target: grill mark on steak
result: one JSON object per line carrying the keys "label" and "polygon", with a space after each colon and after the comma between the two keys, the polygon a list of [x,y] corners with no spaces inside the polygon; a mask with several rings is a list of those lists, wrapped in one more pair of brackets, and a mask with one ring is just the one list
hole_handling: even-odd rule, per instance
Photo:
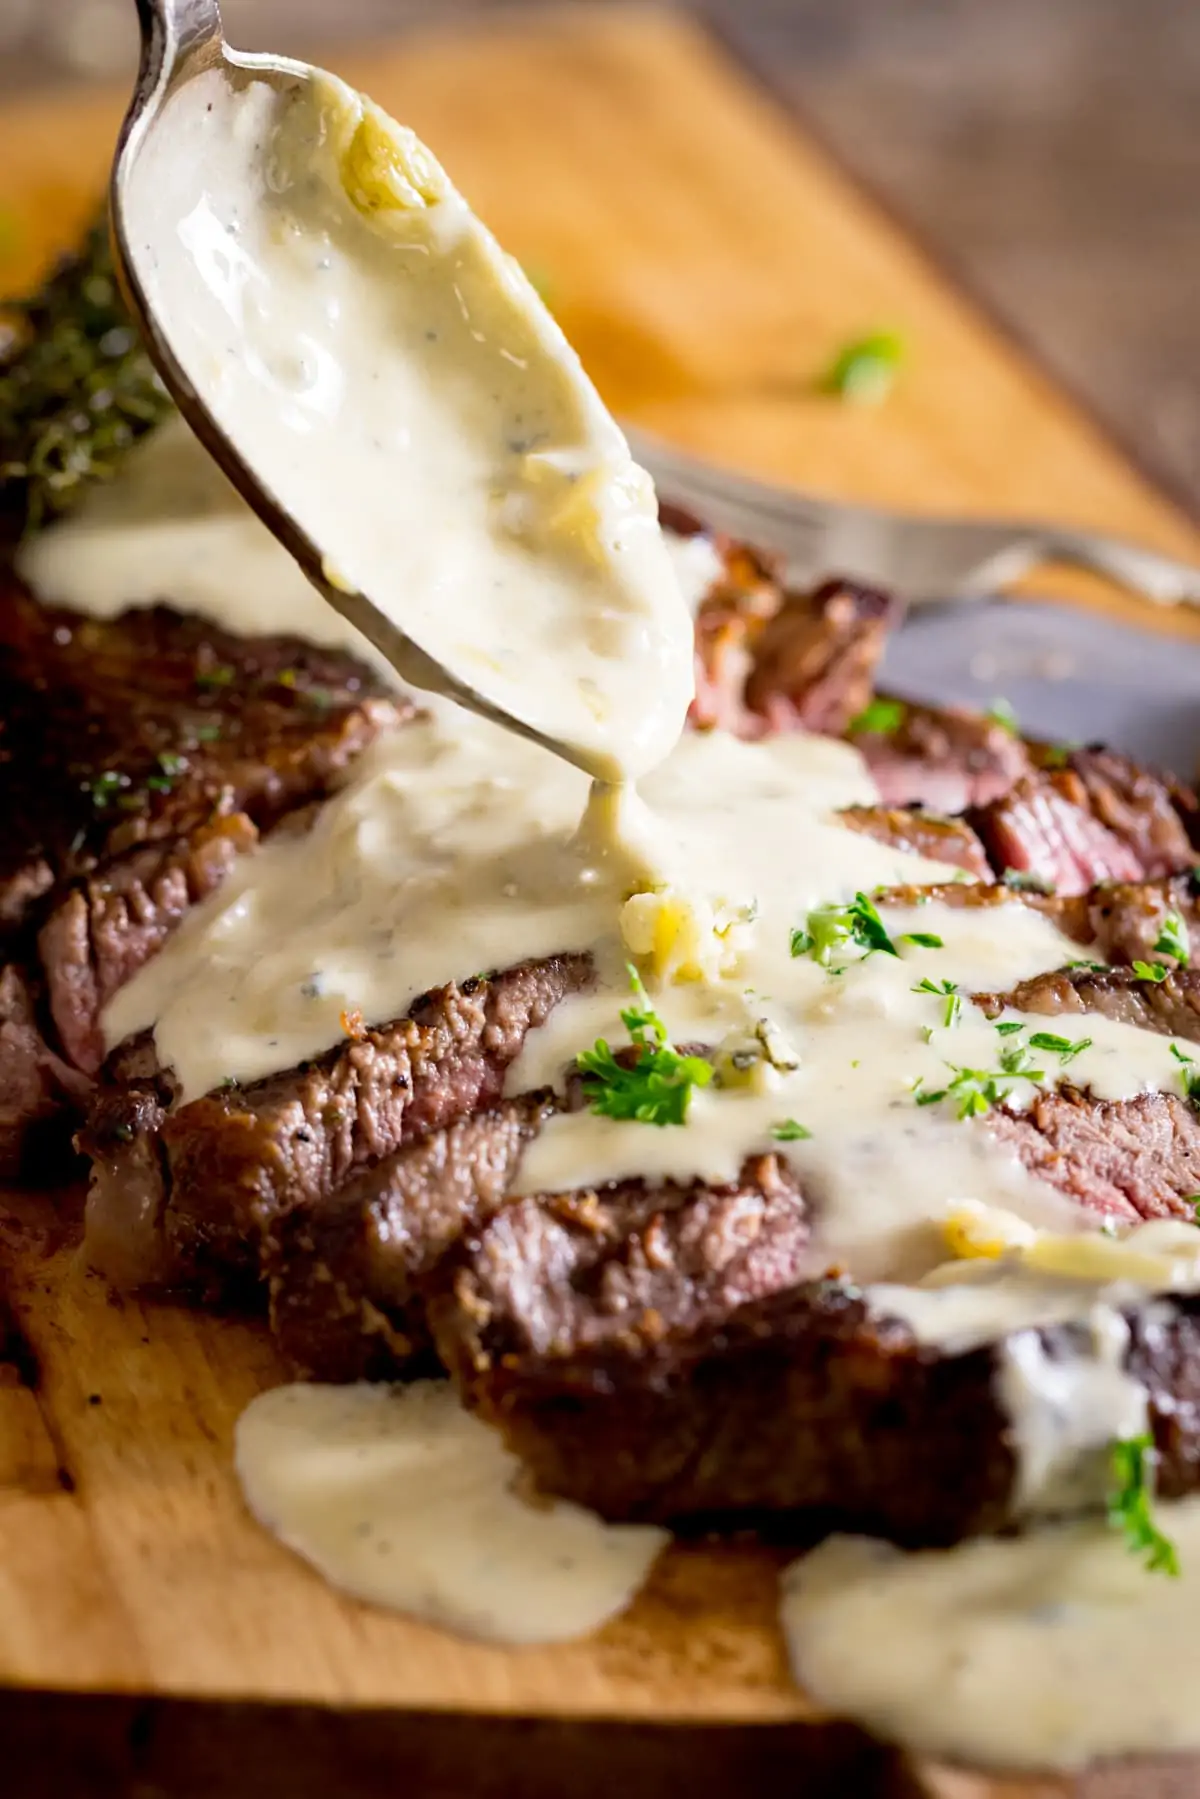
{"label": "grill mark on steak", "polygon": [[556,1104],[549,1093],[535,1093],[509,1101],[410,1144],[338,1189],[325,1203],[290,1210],[267,1227],[264,1254],[274,1335],[298,1374],[333,1381],[411,1376],[437,1366],[425,1315],[424,1291],[442,1257],[468,1232],[479,1227],[504,1203],[524,1149]]}
{"label": "grill mark on steak", "polygon": [[1032,977],[1006,992],[975,993],[972,1000],[991,1018],[1008,1007],[1045,1016],[1077,1016],[1098,1015],[1162,1035],[1200,1042],[1200,969],[1184,968],[1174,970],[1161,982],[1141,979],[1130,968],[1068,968]]}
{"label": "grill mark on steak", "polygon": [[1048,1092],[1036,1092],[1025,1112],[995,1108],[979,1123],[994,1139],[1012,1149],[1029,1171],[1069,1196],[1090,1211],[1130,1222],[1161,1217],[1195,1220],[1195,1196],[1200,1190],[1200,1116],[1192,1105],[1174,1094],[1150,1093],[1119,1101],[1097,1100],[1067,1085]]}
{"label": "grill mark on steak", "polygon": [[931,813],[879,806],[857,805],[840,809],[835,816],[844,826],[890,846],[959,867],[984,882],[990,881],[991,869],[977,835],[964,820],[944,817]]}
{"label": "grill mark on steak", "polygon": [[[152,1240],[132,1259],[215,1294],[257,1276],[262,1234],[284,1210],[321,1203],[357,1172],[408,1142],[494,1104],[500,1097],[506,1072],[530,1031],[543,1023],[563,997],[586,988],[593,978],[590,957],[567,954],[522,964],[489,978],[448,985],[416,1000],[407,1017],[368,1030],[302,1066],[242,1087],[234,1085],[167,1111],[163,1079],[146,1078],[116,1094],[102,1093],[79,1142],[95,1163],[92,1197],[96,1223],[109,1201],[118,1203],[127,1177],[148,1192],[142,1209]],[[114,1077],[145,1064],[146,1050],[140,1045],[109,1070]],[[156,1132],[162,1165],[152,1168],[143,1139],[146,1131]]]}

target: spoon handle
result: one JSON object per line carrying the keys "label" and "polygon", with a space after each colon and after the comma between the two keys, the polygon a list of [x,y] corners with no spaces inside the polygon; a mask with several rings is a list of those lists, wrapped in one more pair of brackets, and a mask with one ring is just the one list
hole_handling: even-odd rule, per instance
{"label": "spoon handle", "polygon": [[186,64],[198,57],[208,58],[219,52],[223,43],[223,32],[218,0],[136,0],[141,36],[141,65],[130,111],[131,117],[151,107]]}

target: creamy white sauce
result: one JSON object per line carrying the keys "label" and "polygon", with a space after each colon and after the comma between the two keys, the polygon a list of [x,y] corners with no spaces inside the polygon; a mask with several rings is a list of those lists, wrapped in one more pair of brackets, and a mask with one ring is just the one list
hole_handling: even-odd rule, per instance
{"label": "creamy white sauce", "polygon": [[1196,1705],[1197,1617],[1200,1613],[1200,1497],[1157,1506],[1157,1523],[1178,1549],[1180,1577],[1150,1573],[1118,1534],[1098,1519],[1043,1528],[1017,1539],[979,1539],[948,1551],[904,1555],[888,1545],[861,1538],[833,1538],[786,1572],[781,1615],[796,1678],[819,1704],[923,1752],[975,1765],[1020,1769],[1077,1768],[1099,1757],[1167,1753],[1200,1748],[1200,1706]]}
{"label": "creamy white sauce", "polygon": [[292,1385],[265,1392],[239,1418],[234,1456],[246,1503],[259,1521],[340,1590],[471,1637],[516,1645],[564,1641],[586,1635],[622,1610],[636,1594],[668,1535],[653,1526],[608,1524],[578,1505],[522,1497],[522,1468],[494,1432],[463,1411],[449,1384],[425,1382],[405,1387]]}
{"label": "creamy white sauce", "polygon": [[[658,527],[654,493],[562,334],[519,267],[503,253],[420,141],[335,78],[296,66],[295,80],[279,85],[224,65],[181,85],[166,102],[153,156],[140,157],[129,175],[125,225],[150,304],[193,388],[258,480],[304,529],[336,594],[361,592],[457,680],[532,727],[603,779],[631,778],[661,759],[679,733],[692,692],[692,625]],[[435,678],[401,660],[401,670],[425,687]]]}
{"label": "creamy white sauce", "polygon": [[[92,617],[114,618],[128,609],[167,603],[234,632],[296,635],[312,643],[348,650],[395,680],[391,663],[307,581],[296,562],[243,500],[180,417],[175,416],[135,445],[114,481],[91,487],[68,517],[30,535],[17,552],[18,572],[47,603],[69,606]],[[686,605],[693,613],[723,568],[710,539],[662,532]]]}

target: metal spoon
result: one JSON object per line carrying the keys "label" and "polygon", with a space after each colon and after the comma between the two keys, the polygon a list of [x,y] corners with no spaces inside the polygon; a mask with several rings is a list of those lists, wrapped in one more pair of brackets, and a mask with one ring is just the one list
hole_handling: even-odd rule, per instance
{"label": "metal spoon", "polygon": [[492,702],[433,658],[363,593],[333,583],[326,572],[322,552],[224,432],[196,390],[174,351],[169,320],[157,316],[149,301],[146,271],[138,264],[143,253],[131,214],[130,191],[135,167],[141,175],[155,151],[164,104],[183,84],[219,68],[235,86],[264,81],[282,94],[312,79],[315,70],[298,60],[235,51],[224,40],[217,0],[136,0],[141,28],[141,65],[133,97],[120,134],[110,182],[110,207],[117,274],[156,370],[184,419],[238,491],[293,557],[320,595],[382,653],[406,683],[447,697],[488,720],[524,736],[592,773],[585,757]]}

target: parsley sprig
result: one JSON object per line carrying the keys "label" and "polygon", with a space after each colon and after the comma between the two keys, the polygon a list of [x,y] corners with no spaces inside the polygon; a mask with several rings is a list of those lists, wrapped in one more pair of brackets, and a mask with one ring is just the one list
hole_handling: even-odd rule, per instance
{"label": "parsley sprig", "polygon": [[1121,1532],[1130,1551],[1144,1559],[1147,1570],[1161,1572],[1176,1578],[1180,1571],[1177,1550],[1155,1523],[1152,1508],[1153,1471],[1156,1455],[1152,1435],[1145,1433],[1135,1437],[1114,1440],[1111,1446],[1111,1486],[1108,1497],[1107,1514],[1109,1525]]}
{"label": "parsley sprig", "polygon": [[1040,1084],[1045,1078],[1044,1070],[1031,1066],[1025,1045],[1013,1045],[1001,1052],[999,1070],[983,1070],[961,1067],[947,1062],[954,1078],[943,1088],[927,1092],[919,1079],[913,1090],[915,1103],[920,1106],[929,1106],[948,1099],[952,1101],[959,1120],[986,1114],[992,1106],[1002,1104],[1010,1095],[1018,1078]]}
{"label": "parsley sprig", "polygon": [[808,1140],[812,1137],[813,1132],[793,1118],[789,1118],[774,1124],[771,1128],[771,1134],[774,1139],[782,1142]]}
{"label": "parsley sprig", "polygon": [[956,1024],[961,1012],[961,998],[957,983],[947,979],[936,982],[927,977],[911,988],[912,993],[932,995],[945,998],[945,1005],[943,1009],[943,1026],[948,1028]]}
{"label": "parsley sprig", "polygon": [[1137,979],[1158,984],[1165,981],[1170,971],[1165,964],[1153,964],[1140,960],[1135,960],[1132,965],[1134,974]]}
{"label": "parsley sprig", "polygon": [[1188,966],[1190,954],[1190,943],[1187,927],[1181,915],[1174,911],[1168,911],[1164,918],[1160,933],[1153,947],[1155,952],[1172,956],[1182,966]]}
{"label": "parsley sprig", "polygon": [[1032,1034],[1028,1040],[1030,1048],[1057,1055],[1064,1066],[1082,1052],[1092,1046],[1093,1040],[1089,1037],[1073,1040],[1054,1033],[1040,1031]]}
{"label": "parsley sprig", "polygon": [[791,956],[796,957],[810,955],[823,966],[828,966],[835,950],[854,945],[864,949],[865,957],[877,952],[898,957],[897,942],[927,948],[943,948],[943,939],[932,933],[918,932],[902,934],[895,942],[888,933],[873,902],[861,890],[849,904],[824,906],[809,912],[804,928],[793,929],[790,939]]}
{"label": "parsley sprig", "polygon": [[635,1003],[620,1013],[636,1054],[621,1061],[605,1039],[598,1039],[593,1049],[579,1054],[576,1064],[583,1076],[583,1095],[594,1112],[618,1120],[629,1120],[661,1126],[685,1124],[693,1088],[708,1086],[713,1077],[713,1065],[701,1056],[681,1055],[671,1046],[663,1020],[653,1009],[636,969],[630,964],[628,970]]}
{"label": "parsley sprig", "polygon": [[894,735],[904,723],[908,709],[903,701],[881,697],[876,697],[848,723],[847,730],[850,735],[873,734],[884,736]]}

